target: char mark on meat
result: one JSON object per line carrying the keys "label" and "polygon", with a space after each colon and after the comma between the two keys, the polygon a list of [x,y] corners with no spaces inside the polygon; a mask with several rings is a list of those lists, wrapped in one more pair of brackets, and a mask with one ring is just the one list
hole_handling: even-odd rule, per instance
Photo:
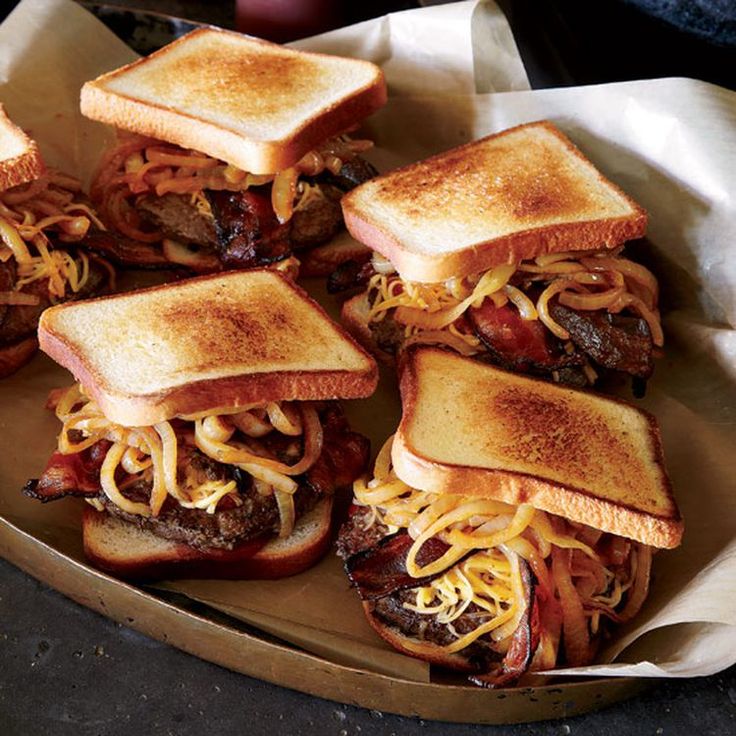
{"label": "char mark on meat", "polygon": [[[186,509],[168,495],[158,516],[149,517],[128,513],[110,501],[100,490],[100,469],[111,443],[101,440],[87,450],[69,455],[54,452],[41,478],[26,485],[23,493],[38,500],[47,501],[67,495],[79,495],[98,498],[109,513],[164,538],[184,543],[199,549],[232,549],[238,545],[280,531],[281,515],[273,493],[262,494],[257,491],[250,475],[231,465],[219,463],[183,441],[178,444],[178,481],[181,488],[193,487],[207,481],[236,481],[240,505],[227,496],[218,503],[213,515],[202,509]],[[310,470],[294,479],[299,483],[294,498],[297,519],[312,509],[321,496],[351,484],[365,468],[369,454],[369,441],[351,430],[338,404],[328,401],[319,409],[323,429],[323,447],[320,456]],[[273,432],[263,440],[264,446],[284,462],[296,462],[304,448],[288,446],[296,439]],[[127,484],[118,478],[121,493],[132,502],[149,503],[153,483],[149,474]]]}
{"label": "char mark on meat", "polygon": [[214,221],[212,217],[202,213],[192,204],[190,195],[171,193],[167,193],[162,196],[146,196],[137,201],[137,208],[154,228],[162,232],[167,237],[185,244],[194,244],[205,247],[216,248],[218,244]]}
{"label": "char mark on meat", "polygon": [[[506,687],[513,686],[528,669],[539,643],[540,628],[538,605],[534,588],[534,578],[528,565],[523,559],[519,559],[520,569],[525,597],[524,612],[505,655],[500,651],[490,637],[482,635],[459,653],[467,661],[467,669],[479,673],[469,677],[473,683],[488,688]],[[422,614],[406,608],[404,604],[416,604],[416,592],[415,588],[405,588],[371,601],[371,613],[381,622],[408,637],[442,647],[453,644],[460,637],[470,633],[487,620],[489,614],[474,603],[470,604],[463,613],[452,621],[452,628],[438,620],[436,614]],[[427,581],[415,581],[416,588],[424,585]]]}
{"label": "char mark on meat", "polygon": [[347,192],[356,187],[377,176],[378,172],[373,165],[363,158],[359,156],[355,157],[343,163],[341,168],[337,174],[333,174],[327,170],[317,177],[317,181],[328,183],[338,188],[343,192]]}
{"label": "char mark on meat", "polygon": [[[373,615],[384,624],[397,630],[405,636],[439,646],[448,646],[457,639],[447,625],[438,621],[436,615],[421,614],[404,607],[405,603],[412,605],[416,603],[416,590],[406,589],[391,594],[372,602],[371,606]],[[462,655],[467,661],[469,671],[482,671],[493,661],[500,661],[503,655],[493,650],[491,640],[484,638],[479,638],[462,651]],[[453,621],[454,630],[461,636],[474,630],[483,619],[483,610],[471,603],[464,613]]]}
{"label": "char mark on meat", "polygon": [[279,224],[272,207],[269,195],[253,190],[232,192],[207,190],[205,193],[212,209],[221,259],[223,266],[237,268],[249,268],[268,265],[288,258],[292,254],[289,236],[289,223]]}
{"label": "char mark on meat", "polygon": [[[16,283],[17,275],[15,264],[15,260],[12,258],[5,262],[0,262],[0,291],[12,291]],[[0,304],[0,326],[1,326],[11,306],[4,304]]]}
{"label": "char mark on meat", "polygon": [[[179,445],[179,483],[185,483],[188,474],[194,474],[198,482],[219,480],[226,482],[234,478],[238,483],[239,506],[229,498],[222,499],[212,515],[201,509],[184,508],[173,498],[167,497],[158,516],[143,516],[126,512],[102,495],[100,499],[108,512],[128,522],[150,531],[160,537],[184,543],[198,549],[232,549],[242,543],[277,533],[280,527],[280,513],[273,493],[265,495],[258,492],[249,475],[238,473],[234,466],[218,463],[189,445]],[[319,496],[303,481],[294,495],[295,508],[297,519],[314,506]],[[138,503],[149,503],[152,486],[151,479],[142,479],[121,490],[127,498]]]}
{"label": "char mark on meat", "polygon": [[160,247],[147,243],[137,241],[113,230],[106,230],[90,229],[81,244],[88,249],[98,253],[120,265],[139,268],[169,268],[173,265],[166,257]]}
{"label": "char mark on meat", "polygon": [[41,313],[52,304],[48,291],[49,281],[44,278],[25,285],[21,291],[25,294],[36,296],[38,300],[38,305],[13,305],[8,309],[2,322],[0,334],[0,343],[10,344],[35,334]]}
{"label": "char mark on meat", "polygon": [[[239,489],[240,505],[236,506],[220,503],[213,514],[208,514],[205,510],[185,508],[169,497],[157,517],[148,517],[127,513],[104,497],[100,497],[107,511],[114,515],[166,539],[181,542],[198,549],[233,549],[242,543],[277,533],[280,527],[280,514],[273,494],[261,496],[250,482],[245,489]],[[305,484],[301,484],[294,495],[296,518],[300,517],[314,506],[319,497]],[[151,484],[142,481],[124,490],[126,497],[146,503],[150,496]]]}
{"label": "char mark on meat", "polygon": [[348,518],[341,527],[337,541],[337,553],[344,561],[354,555],[368,550],[376,545],[385,537],[389,535],[389,530],[386,525],[376,520],[372,520],[372,513],[369,508],[352,504],[349,510]]}
{"label": "char mark on meat", "polygon": [[353,259],[346,261],[338,266],[330,275],[327,282],[327,291],[331,294],[343,293],[365,287],[376,272],[370,259],[370,254],[366,254],[366,260],[360,261]]}
{"label": "char mark on meat", "polygon": [[[29,283],[22,287],[21,293],[37,296],[38,300],[38,305],[11,305],[0,313],[0,345],[14,343],[36,334],[40,314],[52,304],[49,292],[49,281],[46,277]],[[70,301],[86,298],[100,291],[108,285],[109,273],[106,268],[99,264],[94,259],[90,259],[88,280],[80,291],[74,293],[67,287],[66,297],[63,301]]]}
{"label": "char mark on meat", "polygon": [[378,321],[369,323],[369,327],[375,345],[381,350],[391,355],[397,355],[401,347],[405,340],[405,331],[402,325],[390,317]]}
{"label": "char mark on meat", "polygon": [[289,224],[289,234],[292,247],[297,250],[319,245],[332,239],[343,227],[343,220],[340,202],[342,192],[333,186],[321,183],[317,185],[318,191],[309,194],[302,205],[295,209]]}
{"label": "char mark on meat", "polygon": [[601,310],[591,311],[574,310],[555,302],[550,309],[551,317],[570,334],[570,338],[576,346],[598,364],[606,368],[630,374],[641,379],[648,379],[654,370],[653,347],[650,330],[645,320],[637,317],[609,313]]}
{"label": "char mark on meat", "polygon": [[470,677],[471,682],[486,688],[512,687],[529,668],[540,640],[540,628],[539,605],[535,590],[535,580],[527,561],[518,557],[520,571],[525,598],[525,609],[506,653],[500,663],[496,663],[496,658],[486,656],[483,666],[483,674]]}

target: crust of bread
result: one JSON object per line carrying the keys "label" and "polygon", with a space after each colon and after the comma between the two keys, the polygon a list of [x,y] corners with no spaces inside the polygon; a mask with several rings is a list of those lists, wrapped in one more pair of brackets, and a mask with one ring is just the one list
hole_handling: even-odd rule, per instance
{"label": "crust of bread", "polygon": [[18,342],[0,347],[0,379],[7,377],[14,373],[30,361],[35,354],[38,348],[38,342],[35,336],[31,336]]}
{"label": "crust of bread", "polygon": [[[81,95],[81,111],[86,116],[117,127],[197,150],[256,174],[272,173],[288,168],[319,143],[350,128],[384,105],[388,96],[382,70],[370,62],[298,51],[229,31],[205,27],[192,32],[144,58],[85,83]],[[332,88],[324,86],[331,80]]]}
{"label": "crust of bread", "polygon": [[126,426],[147,426],[179,416],[224,410],[264,401],[365,398],[374,392],[379,375],[375,361],[310,298],[305,291],[276,271],[262,270],[228,272],[154,287],[137,292],[60,305],[43,312],[39,326],[40,348],[76,376],[110,420]]}
{"label": "crust of bread", "polygon": [[[658,548],[675,548],[681,541],[683,525],[664,466],[664,458],[659,429],[653,416],[623,401],[512,374],[441,349],[424,347],[405,351],[400,382],[403,415],[393,443],[392,460],[398,476],[417,489],[439,493],[458,493],[499,500],[513,505],[532,504],[535,508]],[[461,379],[466,388],[444,390],[442,386],[457,385]]]}
{"label": "crust of bread", "polygon": [[313,509],[298,520],[294,531],[288,539],[274,539],[266,543],[258,542],[244,545],[233,550],[216,550],[204,551],[179,543],[165,540],[105,512],[99,512],[89,506],[83,511],[83,538],[85,554],[93,566],[118,577],[137,580],[150,580],[166,578],[275,579],[298,574],[317,563],[329,549],[331,539],[333,498],[329,496],[322,499]]}
{"label": "crust of bread", "polygon": [[463,655],[448,653],[434,643],[406,636],[395,627],[390,626],[381,621],[374,615],[372,601],[362,601],[363,609],[369,624],[386,642],[402,653],[415,658],[421,659],[435,665],[448,669],[464,672],[476,672],[477,668],[470,663]]}
{"label": "crust of bread", "polygon": [[0,104],[0,191],[4,191],[13,187],[36,180],[46,172],[46,168],[37,145],[26,133],[9,119],[2,104]]}
{"label": "crust of bread", "polygon": [[[356,238],[389,259],[405,280],[432,283],[483,271],[500,264],[517,262],[553,252],[613,248],[646,234],[647,212],[595,169],[588,159],[548,120],[513,127],[370,180],[346,194],[341,201],[347,230]],[[523,149],[540,142],[539,153],[527,161]],[[445,213],[442,224],[430,220],[427,213]],[[422,245],[438,237],[436,248]],[[556,172],[563,169],[568,173],[561,179]],[[495,170],[484,156],[501,168]]]}
{"label": "crust of bread", "polygon": [[369,305],[367,291],[345,300],[341,308],[341,320],[347,331],[382,364],[391,367],[395,366],[396,362],[393,355],[378,347],[374,339],[368,323]]}

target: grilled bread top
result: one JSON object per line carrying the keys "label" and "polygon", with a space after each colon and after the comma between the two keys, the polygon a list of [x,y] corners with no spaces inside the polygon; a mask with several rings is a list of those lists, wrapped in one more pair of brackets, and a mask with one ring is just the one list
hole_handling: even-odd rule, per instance
{"label": "grilled bread top", "polygon": [[8,189],[37,179],[45,173],[46,169],[37,145],[29,136],[9,119],[2,104],[0,104],[0,192]]}
{"label": "grilled bread top", "polygon": [[512,128],[372,179],[348,193],[342,200],[345,223],[353,236],[391,260],[400,275],[406,280],[430,283],[463,276],[504,263],[514,263],[551,252],[612,248],[646,233],[647,213],[601,174],[585,156],[549,121],[539,121]]}
{"label": "grilled bread top", "polygon": [[539,509],[656,547],[674,547],[680,543],[683,525],[664,466],[660,434],[654,417],[624,402],[509,373],[438,348],[409,349],[404,359],[401,381],[403,415],[393,446],[393,462],[400,479],[420,490],[482,496],[514,504],[528,503]]}
{"label": "grilled bread top", "polygon": [[377,364],[301,289],[280,274],[265,269],[206,276],[134,292],[52,307],[43,313],[39,325],[40,348],[75,375],[110,420],[126,426],[146,426],[178,416],[222,410],[260,402],[284,400],[316,400],[365,397],[373,393],[377,382]]}
{"label": "grilled bread top", "polygon": [[356,124],[386,102],[386,87],[381,69],[370,62],[298,51],[232,32],[205,27],[192,32],[144,58],[85,83],[81,96],[81,111],[86,116],[128,130],[202,152],[256,174],[273,173],[291,166],[314,146]]}

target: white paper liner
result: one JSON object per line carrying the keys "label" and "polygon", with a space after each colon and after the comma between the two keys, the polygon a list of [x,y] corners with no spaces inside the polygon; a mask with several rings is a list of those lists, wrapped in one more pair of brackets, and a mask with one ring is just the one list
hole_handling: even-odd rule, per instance
{"label": "white paper liner", "polygon": [[[686,522],[684,544],[677,550],[656,555],[651,595],[635,626],[620,632],[602,655],[610,658],[623,652],[623,662],[564,671],[570,674],[661,676],[707,675],[736,662],[736,493],[735,416],[736,220],[736,94],[707,84],[681,78],[543,91],[472,95],[477,90],[523,89],[527,82],[507,26],[493,3],[463,3],[390,16],[299,43],[303,47],[373,58],[384,65],[392,92],[390,103],[367,124],[378,145],[374,159],[385,168],[416,159],[518,123],[549,117],[563,129],[602,170],[649,210],[655,266],[662,282],[668,344],[644,404],[660,418],[669,469]],[[68,0],[24,0],[0,28],[0,96],[13,118],[39,140],[49,163],[88,179],[109,131],[78,116],[78,91],[83,81],[134,58],[134,54],[86,12]],[[69,500],[43,507],[17,493],[26,477],[38,476],[54,443],[57,422],[41,408],[48,389],[69,380],[43,356],[0,386],[0,456],[3,462],[0,513],[73,556],[79,558],[79,504]],[[296,628],[279,603],[264,611],[263,584],[186,581],[168,585],[228,611],[305,647],[315,631],[327,632],[319,653],[328,657],[342,635],[346,649],[368,632],[348,633],[324,615],[342,613],[341,604],[360,610],[347,586],[321,605],[303,608]],[[372,437],[376,448],[396,425],[399,411],[394,381],[385,378],[378,396],[349,407],[354,426]],[[397,659],[407,660],[402,677],[426,679],[426,667],[384,649],[376,637],[376,651],[350,661],[394,674]],[[297,596],[307,576],[268,584],[283,587],[276,600]],[[312,571],[312,584],[319,586],[319,577]]]}

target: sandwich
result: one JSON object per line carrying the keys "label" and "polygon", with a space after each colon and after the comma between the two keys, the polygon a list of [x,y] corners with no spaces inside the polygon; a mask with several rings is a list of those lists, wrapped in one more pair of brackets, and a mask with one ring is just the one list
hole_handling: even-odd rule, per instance
{"label": "sandwich", "polygon": [[88,202],[81,193],[79,182],[71,176],[46,168],[36,143],[10,120],[0,104],[0,378],[10,375],[31,359],[37,350],[36,329],[39,316],[44,309],[54,303],[85,297],[112,285],[114,274],[108,262],[84,248],[89,233],[102,225]]}
{"label": "sandwich", "polygon": [[358,244],[329,245],[318,249],[344,227],[339,201],[344,192],[377,173],[361,155],[373,142],[350,138],[350,132],[386,102],[386,87],[381,70],[370,62],[298,51],[236,33],[202,27],[141,59],[84,84],[81,94],[81,112],[88,117],[116,127],[118,143],[104,155],[91,191],[107,224],[121,236],[116,244],[102,243],[118,261],[131,266],[182,266],[196,272],[270,266],[293,272],[296,254],[309,273],[330,272],[343,258],[358,257],[367,249]]}
{"label": "sandwich", "polygon": [[352,432],[337,400],[370,396],[376,386],[377,370],[374,360],[325,315],[324,311],[282,273],[262,269],[204,276],[131,293],[53,307],[42,314],[39,329],[40,348],[73,373],[79,383],[54,393],[49,402],[62,424],[57,447],[40,478],[25,485],[26,495],[44,502],[72,494],[88,501],[82,522],[85,554],[95,566],[121,577],[139,579],[179,576],[276,578],[297,573],[313,564],[329,548],[334,492],[349,485],[363,470],[369,453],[368,440]]}
{"label": "sandwich", "polygon": [[384,361],[391,361],[401,349],[415,343],[439,344],[513,370],[576,386],[591,385],[606,373],[633,377],[634,393],[641,393],[654,367],[653,354],[664,344],[658,309],[658,287],[655,277],[643,266],[622,255],[626,241],[644,236],[648,220],[644,210],[598,172],[591,162],[550,122],[544,121],[517,126],[376,178],[347,193],[342,203],[347,228],[354,237],[376,251],[368,264],[346,264],[331,277],[332,291],[362,286],[362,292],[343,303],[344,324]]}
{"label": "sandwich", "polygon": [[435,346],[413,346],[404,353],[400,383],[403,412],[397,431],[378,454],[373,474],[354,483],[354,504],[337,542],[348,575],[361,597],[368,621],[381,637],[402,652],[446,668],[469,673],[474,682],[490,687],[515,684],[526,673],[589,664],[614,625],[632,621],[647,597],[653,552],[679,545],[684,528],[665,469],[659,432],[654,417],[622,401],[512,373]]}

